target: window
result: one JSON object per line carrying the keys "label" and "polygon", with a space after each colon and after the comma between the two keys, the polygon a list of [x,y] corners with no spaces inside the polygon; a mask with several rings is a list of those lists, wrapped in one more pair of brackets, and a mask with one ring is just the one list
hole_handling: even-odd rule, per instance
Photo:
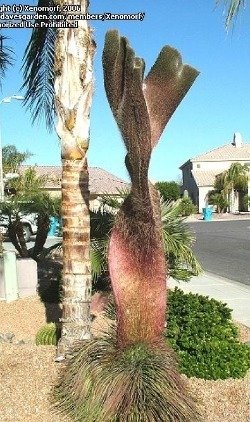
{"label": "window", "polygon": [[199,163],[196,165],[196,168],[200,168],[201,167]]}

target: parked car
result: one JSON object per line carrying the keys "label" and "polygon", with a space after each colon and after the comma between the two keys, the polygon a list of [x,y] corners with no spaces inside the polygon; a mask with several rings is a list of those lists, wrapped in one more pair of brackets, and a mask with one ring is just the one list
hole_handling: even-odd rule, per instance
{"label": "parked car", "polygon": [[[23,226],[23,230],[25,241],[27,242],[29,241],[31,236],[36,234],[37,232],[37,214],[33,213],[32,214],[22,215],[21,216],[21,222]],[[7,237],[8,235],[8,231],[9,219],[7,215],[1,214],[0,215],[0,231],[3,235]]]}

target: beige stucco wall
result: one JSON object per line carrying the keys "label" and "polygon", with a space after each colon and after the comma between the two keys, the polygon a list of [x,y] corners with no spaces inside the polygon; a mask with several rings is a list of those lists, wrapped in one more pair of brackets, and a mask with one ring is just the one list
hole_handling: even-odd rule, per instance
{"label": "beige stucco wall", "polygon": [[[223,171],[224,170],[228,170],[232,163],[235,163],[236,161],[237,160],[232,160],[228,161],[217,161],[197,162],[193,162],[193,170],[214,170],[218,169]],[[238,162],[243,165],[245,164],[249,164],[250,166],[250,161],[238,161],[236,162]]]}
{"label": "beige stucco wall", "polygon": [[205,187],[200,187],[199,190],[199,212],[202,213],[202,208],[206,207],[208,204],[207,199],[207,195],[209,191],[213,189],[213,186],[207,186]]}

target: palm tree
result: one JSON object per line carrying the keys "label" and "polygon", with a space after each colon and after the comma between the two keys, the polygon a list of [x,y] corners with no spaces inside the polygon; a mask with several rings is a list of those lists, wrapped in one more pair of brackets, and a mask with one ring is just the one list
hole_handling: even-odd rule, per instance
{"label": "palm tree", "polygon": [[[35,120],[43,115],[49,128],[53,125],[53,111],[58,117],[57,133],[61,141],[62,175],[62,209],[63,231],[63,298],[62,335],[58,348],[58,359],[63,358],[66,352],[76,340],[90,338],[90,313],[91,281],[90,260],[89,253],[90,245],[88,171],[86,155],[89,141],[89,117],[92,98],[93,85],[92,70],[95,46],[86,20],[78,20],[78,28],[38,28],[34,29],[25,53],[24,64],[24,86],[26,90],[25,102],[31,109]],[[88,8],[88,0],[72,0],[70,3],[81,7],[81,13],[86,13]],[[37,6],[47,6],[56,5],[55,1],[39,0]],[[62,0],[61,5],[69,3]]]}
{"label": "palm tree", "polygon": [[217,176],[217,180],[215,186],[221,187],[221,191],[225,199],[229,201],[230,211],[232,212],[234,206],[235,200],[235,191],[240,192],[247,190],[248,180],[248,167],[237,162],[231,164],[230,168],[221,174]]}

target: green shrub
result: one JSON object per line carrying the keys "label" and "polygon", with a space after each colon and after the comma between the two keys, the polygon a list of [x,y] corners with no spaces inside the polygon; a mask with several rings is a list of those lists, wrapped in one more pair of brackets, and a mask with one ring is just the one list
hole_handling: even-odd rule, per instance
{"label": "green shrub", "polygon": [[57,345],[57,343],[60,337],[60,331],[56,324],[54,323],[49,323],[40,328],[36,335],[35,341],[36,345]]}
{"label": "green shrub", "polygon": [[250,367],[250,348],[246,345],[242,344],[237,340],[238,330],[231,320],[231,310],[224,304],[213,299],[192,293],[186,294],[181,290],[177,288],[173,291],[169,291],[167,323],[166,337],[171,345],[178,354],[180,362],[180,370],[189,377],[193,376],[208,379],[223,379],[231,377],[235,378],[239,378],[244,376]]}
{"label": "green shrub", "polygon": [[115,331],[111,331],[108,335],[78,345],[63,371],[58,385],[54,391],[54,403],[57,410],[68,415],[75,421],[96,422],[138,422],[153,421],[157,422],[178,421],[195,422],[200,420],[195,400],[190,395],[186,388],[186,384],[178,372],[173,350],[164,343],[153,347],[142,343],[129,346],[124,350],[117,347]]}
{"label": "green shrub", "polygon": [[245,376],[250,366],[250,347],[237,341],[219,340],[213,340],[206,343],[202,340],[196,349],[190,350],[179,351],[180,365],[180,371],[190,377],[194,377],[213,380],[231,378],[240,378]]}
{"label": "green shrub", "polygon": [[180,200],[179,205],[179,214],[182,216],[189,216],[189,215],[197,213],[197,209],[196,205],[194,205],[190,197],[184,197]]}

